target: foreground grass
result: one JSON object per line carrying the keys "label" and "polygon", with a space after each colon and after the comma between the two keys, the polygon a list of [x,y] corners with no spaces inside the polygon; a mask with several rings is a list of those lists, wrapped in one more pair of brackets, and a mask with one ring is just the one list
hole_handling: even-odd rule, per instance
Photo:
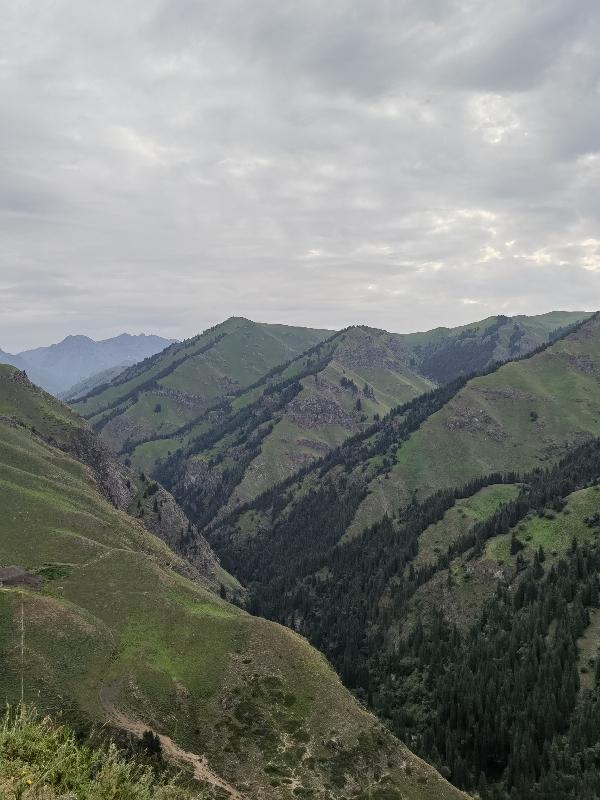
{"label": "foreground grass", "polygon": [[0,723],[0,799],[5,800],[99,800],[183,800],[200,799],[204,795],[191,793],[171,779],[158,778],[154,771],[133,758],[125,758],[113,744],[97,748],[79,743],[67,727],[54,725],[48,717],[41,718],[33,709],[20,708],[7,711]]}

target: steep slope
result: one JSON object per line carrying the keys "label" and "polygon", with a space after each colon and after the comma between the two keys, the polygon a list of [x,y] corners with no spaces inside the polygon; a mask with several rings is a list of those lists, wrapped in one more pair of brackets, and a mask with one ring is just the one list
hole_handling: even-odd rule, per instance
{"label": "steep slope", "polygon": [[26,364],[26,368],[31,378],[41,386],[54,394],[60,394],[78,382],[98,372],[122,364],[134,364],[161,351],[173,342],[159,336],[142,334],[138,335],[122,334],[106,340],[95,341],[83,335],[68,336],[60,343],[24,351],[18,354],[20,360]]}
{"label": "steep slope", "polygon": [[212,590],[225,586],[233,595],[239,591],[239,584],[221,568],[208,543],[191,524],[171,495],[161,486],[129,471],[89,429],[82,418],[43,390],[33,385],[23,372],[0,366],[0,381],[2,388],[0,399],[0,418],[13,425],[17,423],[31,430],[39,440],[59,449],[84,464],[99,493],[116,508],[136,516],[147,529],[161,538],[194,565],[195,569],[185,564],[186,574]]}
{"label": "steep slope", "polygon": [[269,531],[269,510],[274,524],[285,518],[292,526],[307,492],[323,492],[325,483],[330,482],[339,494],[333,505],[340,509],[335,529],[338,538],[350,539],[387,516],[396,515],[414,501],[423,502],[437,490],[456,490],[491,474],[524,471],[558,460],[570,447],[600,435],[600,316],[596,315],[577,329],[529,358],[505,364],[471,380],[458,379],[453,383],[407,403],[309,469],[242,507],[224,526],[213,525],[212,537],[230,558],[232,550],[225,542],[243,541],[249,533],[253,537],[256,528]]}
{"label": "steep slope", "polygon": [[59,399],[64,401],[73,403],[94,391],[101,386],[105,386],[115,379],[126,369],[134,363],[132,362],[125,362],[92,374],[58,394]]}
{"label": "steep slope", "polygon": [[496,317],[458,329],[439,329],[423,334],[400,335],[358,326],[329,336],[294,358],[274,367],[272,361],[283,353],[270,349],[271,363],[264,359],[265,337],[273,337],[273,327],[235,318],[123,375],[109,387],[75,404],[112,447],[127,457],[137,469],[160,476],[199,523],[256,496],[366,428],[393,407],[429,390],[432,386],[505,357],[516,357],[547,341],[565,325],[586,316],[580,313],[556,312],[538,317]]}
{"label": "steep slope", "polygon": [[196,337],[172,346],[159,356],[147,360],[123,373],[109,387],[101,387],[75,405],[97,430],[102,430],[104,439],[118,450],[129,440],[141,440],[175,431],[184,423],[194,420],[228,396],[246,388],[278,364],[285,362],[329,336],[331,332],[277,325],[265,325],[240,318],[232,318]]}
{"label": "steep slope", "polygon": [[386,340],[387,334],[367,328],[352,328],[337,333],[290,362],[272,370],[267,376],[227,404],[211,412],[203,419],[180,430],[178,435],[159,441],[167,458],[156,467],[150,458],[158,453],[158,442],[152,441],[130,449],[131,458],[136,465],[150,470],[173,491],[196,522],[205,524],[217,514],[257,495],[343,442],[350,436],[361,432],[397,403],[418,396],[431,387],[431,383],[406,366],[403,352],[399,356]]}
{"label": "steep slope", "polygon": [[[0,570],[0,684],[4,700],[18,700],[23,676],[25,699],[83,726],[104,719],[133,731],[149,727],[172,741],[176,752],[199,755],[209,787],[231,787],[230,796],[252,798],[336,798],[376,796],[417,800],[455,798],[462,796],[399,743],[345,691],[324,659],[296,634],[231,606],[193,580],[194,570],[140,524],[111,503],[106,492],[116,491],[73,454],[102,453],[78,416],[33,386],[16,370],[0,367]],[[21,656],[21,619],[25,646]]]}
{"label": "steep slope", "polygon": [[524,356],[562,333],[570,326],[578,323],[590,316],[588,312],[564,312],[556,311],[537,316],[521,316],[509,317],[501,315],[452,329],[440,328],[424,333],[407,334],[403,338],[404,344],[411,349],[414,367],[440,385],[462,375],[467,375],[483,370],[492,363],[498,363]]}
{"label": "steep slope", "polygon": [[[328,655],[346,682],[404,737],[413,737],[421,753],[446,766],[454,782],[472,790],[484,781],[499,784],[488,797],[577,798],[585,796],[577,769],[586,697],[578,701],[579,684],[596,664],[599,553],[600,492],[594,486],[600,481],[600,322],[597,316],[535,355],[414,400],[294,479],[283,483],[207,529],[209,539],[250,590],[250,608],[299,630]],[[497,687],[498,663],[502,663],[508,680]],[[547,708],[564,708],[556,719]],[[568,747],[561,736],[572,729]],[[596,786],[600,775],[586,776]]]}
{"label": "steep slope", "polygon": [[369,485],[369,495],[358,510],[353,526],[354,532],[381,517],[381,509],[393,507],[416,492],[420,498],[438,488],[462,485],[472,478],[493,471],[525,469],[559,458],[568,446],[600,434],[600,319],[596,317],[578,330],[532,358],[507,364],[488,375],[471,381],[437,413],[432,416],[413,437],[394,454],[394,465],[386,477],[378,477]]}

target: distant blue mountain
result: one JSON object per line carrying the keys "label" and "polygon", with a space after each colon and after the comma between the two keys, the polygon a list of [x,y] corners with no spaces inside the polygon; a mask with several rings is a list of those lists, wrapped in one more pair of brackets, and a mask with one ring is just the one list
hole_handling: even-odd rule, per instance
{"label": "distant blue mountain", "polygon": [[99,341],[95,341],[84,335],[70,335],[58,343],[21,352],[15,355],[0,350],[0,363],[7,363],[25,371],[33,382],[55,395],[66,393],[74,386],[97,374],[131,365],[157,353],[169,346],[173,341],[159,336],[142,334],[134,335],[125,333],[115,337]]}

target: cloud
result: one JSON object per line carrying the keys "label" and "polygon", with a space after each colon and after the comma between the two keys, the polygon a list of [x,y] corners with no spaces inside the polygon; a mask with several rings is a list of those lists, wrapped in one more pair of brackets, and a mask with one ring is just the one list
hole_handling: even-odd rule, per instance
{"label": "cloud", "polygon": [[600,8],[595,0],[534,0],[530,3],[463,0],[294,2],[223,0],[106,0],[102,5],[60,0],[48,5],[27,1],[5,4],[0,39],[0,348],[13,351],[78,332],[96,336],[147,329],[172,336],[188,336],[234,313],[269,321],[335,327],[361,322],[398,331],[466,322],[479,312],[535,313],[553,309],[599,306],[600,154],[600,56]]}

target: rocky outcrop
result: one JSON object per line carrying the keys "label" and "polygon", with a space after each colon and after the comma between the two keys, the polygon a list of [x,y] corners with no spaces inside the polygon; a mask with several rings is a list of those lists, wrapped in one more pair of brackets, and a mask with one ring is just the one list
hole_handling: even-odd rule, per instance
{"label": "rocky outcrop", "polygon": [[151,482],[143,495],[142,503],[143,513],[139,519],[149,531],[167,543],[172,550],[187,560],[197,573],[204,586],[218,592],[221,583],[217,576],[219,565],[218,559],[207,541],[190,522],[181,508],[170,493],[157,483]]}
{"label": "rocky outcrop", "polygon": [[355,423],[351,414],[346,411],[331,395],[315,395],[311,394],[307,396],[299,396],[290,403],[287,409],[287,415],[289,419],[300,427],[306,429],[317,429],[325,425],[337,425],[349,429],[355,428]]}
{"label": "rocky outcrop", "polygon": [[501,426],[486,412],[482,409],[475,409],[468,407],[459,407],[454,409],[453,415],[444,422],[446,429],[453,432],[460,431],[471,433],[484,434],[486,437],[495,441],[501,441],[508,438],[508,434],[505,429]]}

